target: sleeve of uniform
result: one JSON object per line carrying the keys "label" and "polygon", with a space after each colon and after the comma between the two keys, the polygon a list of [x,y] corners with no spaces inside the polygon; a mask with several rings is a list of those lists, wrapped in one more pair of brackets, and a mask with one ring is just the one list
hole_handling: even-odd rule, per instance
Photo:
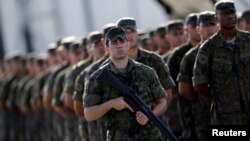
{"label": "sleeve of uniform", "polygon": [[190,59],[187,53],[183,58],[180,64],[180,71],[178,75],[177,80],[179,82],[186,82],[190,83],[191,82],[192,84],[192,79],[193,69],[191,64],[192,64]]}
{"label": "sleeve of uniform", "polygon": [[165,91],[160,83],[159,79],[155,71],[155,70],[152,69],[149,74],[150,79],[151,83],[150,81],[150,86],[154,100],[157,100],[163,97],[165,97]]}
{"label": "sleeve of uniform", "polygon": [[193,82],[193,86],[196,86],[202,84],[207,84],[208,82],[209,65],[209,49],[210,47],[207,41],[201,46],[201,47],[198,52],[197,56],[196,57],[195,63],[193,71],[193,76],[192,80]]}
{"label": "sleeve of uniform", "polygon": [[54,96],[53,100],[54,98],[53,102],[55,103],[52,103],[56,105],[54,106],[60,106],[58,107],[63,106],[63,103],[60,98],[62,91],[62,83],[61,85],[62,81],[63,76],[62,78],[60,74],[58,75],[57,76],[55,80],[55,84],[53,88],[53,93],[54,95],[53,98]]}
{"label": "sleeve of uniform", "polygon": [[53,88],[55,80],[55,73],[51,73],[48,78],[46,82],[45,88],[45,92],[53,92]]}
{"label": "sleeve of uniform", "polygon": [[81,75],[78,75],[75,82],[74,89],[73,99],[78,101],[82,101],[82,97],[84,92],[85,79],[86,71],[84,71],[79,74]]}
{"label": "sleeve of uniform", "polygon": [[65,86],[63,91],[65,92],[63,93],[72,94],[74,93],[74,84],[77,76],[76,75],[74,71],[72,70],[71,70],[67,73],[65,81]]}
{"label": "sleeve of uniform", "polygon": [[175,85],[175,84],[171,76],[170,75],[169,69],[168,65],[164,62],[162,58],[159,58],[157,62],[156,62],[158,66],[158,69],[156,71],[157,74],[161,84],[162,84],[163,88],[166,89],[171,88],[169,87],[174,87]]}
{"label": "sleeve of uniform", "polygon": [[95,105],[100,104],[101,97],[100,92],[101,94],[101,90],[100,81],[98,84],[98,80],[92,75],[86,83],[83,97],[83,103],[84,107],[87,107]]}
{"label": "sleeve of uniform", "polygon": [[177,67],[179,67],[177,61],[178,58],[176,57],[175,52],[172,52],[172,53],[169,57],[167,61],[167,64],[169,68],[169,71],[170,75],[174,81],[175,83],[176,81],[176,79],[179,72],[179,68]]}

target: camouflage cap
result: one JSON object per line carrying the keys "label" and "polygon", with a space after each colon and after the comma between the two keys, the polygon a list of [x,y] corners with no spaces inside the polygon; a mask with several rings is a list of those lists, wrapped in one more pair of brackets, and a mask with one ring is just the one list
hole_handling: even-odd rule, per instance
{"label": "camouflage cap", "polygon": [[31,53],[28,53],[25,57],[27,61],[35,61],[37,59],[38,55],[38,54],[34,52],[29,52]]}
{"label": "camouflage cap", "polygon": [[139,37],[144,35],[148,33],[145,32],[145,30],[137,29],[137,30]]}
{"label": "camouflage cap", "polygon": [[184,25],[182,21],[180,20],[173,20],[168,22],[166,27],[167,31],[167,33],[168,33],[174,30],[179,29],[184,29]]}
{"label": "camouflage cap", "polygon": [[87,44],[93,44],[94,42],[94,44],[101,40],[103,38],[103,34],[101,32],[97,31],[94,31],[90,33],[87,38]]}
{"label": "camouflage cap", "polygon": [[192,13],[188,15],[185,19],[185,24],[187,25],[191,25],[192,27],[196,27],[197,25],[198,14],[199,15],[198,13]]}
{"label": "camouflage cap", "polygon": [[162,24],[158,26],[155,31],[155,34],[159,36],[164,36],[167,32],[166,25]]}
{"label": "camouflage cap", "polygon": [[141,46],[145,46],[146,45],[149,38],[149,36],[148,35],[144,35],[140,37],[140,41],[139,42]]}
{"label": "camouflage cap", "polygon": [[38,57],[37,58],[35,62],[40,66],[41,66],[47,63],[45,58],[40,56]]}
{"label": "camouflage cap", "polygon": [[81,41],[80,45],[82,48],[86,48],[87,44],[87,37],[85,36],[80,39]]}
{"label": "camouflage cap", "polygon": [[61,50],[64,48],[65,49],[69,50],[70,44],[77,38],[74,36],[70,36],[66,37],[61,40],[61,44],[58,49]]}
{"label": "camouflage cap", "polygon": [[217,21],[215,17],[215,12],[211,11],[204,11],[200,13],[198,18],[198,22],[199,24],[202,23],[204,25],[212,25],[210,24],[215,25],[217,24]]}
{"label": "camouflage cap", "polygon": [[108,47],[108,42],[110,42],[114,41],[118,39],[124,40],[128,40],[127,39],[124,29],[123,31],[123,28],[117,26],[112,28],[111,28],[106,35],[106,44]]}
{"label": "camouflage cap", "polygon": [[214,7],[215,11],[217,11],[217,10],[222,12],[225,13],[235,13],[236,11],[234,4],[234,1],[230,0],[221,0],[217,2],[216,3]]}
{"label": "camouflage cap", "polygon": [[242,19],[243,20],[250,19],[250,10],[247,10],[243,12],[241,17]]}
{"label": "camouflage cap", "polygon": [[107,33],[109,30],[110,29],[116,26],[116,24],[114,23],[109,23],[103,26],[103,37],[105,38]]}
{"label": "camouflage cap", "polygon": [[4,56],[4,60],[8,62],[9,61],[13,61],[11,60],[18,61],[23,59],[23,55],[22,57],[21,53],[17,52],[12,52],[14,53],[10,53]]}
{"label": "camouflage cap", "polygon": [[71,50],[69,51],[75,53],[80,51],[81,47],[81,40],[75,40],[75,41],[71,43],[70,48],[69,50]]}
{"label": "camouflage cap", "polygon": [[124,17],[120,19],[116,22],[116,25],[123,28],[123,29],[127,29],[128,28],[132,29],[136,31],[137,30],[136,21],[134,18],[128,17]]}
{"label": "camouflage cap", "polygon": [[57,44],[55,43],[50,43],[48,46],[47,53],[50,54],[56,54]]}
{"label": "camouflage cap", "polygon": [[150,38],[155,36],[156,35],[155,30],[157,29],[150,29],[149,32],[149,36]]}

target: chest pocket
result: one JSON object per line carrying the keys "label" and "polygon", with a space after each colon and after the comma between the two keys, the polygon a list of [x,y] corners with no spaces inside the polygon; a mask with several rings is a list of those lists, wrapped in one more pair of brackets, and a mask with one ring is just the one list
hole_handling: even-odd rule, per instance
{"label": "chest pocket", "polygon": [[217,81],[215,82],[225,83],[229,81],[230,77],[229,77],[232,72],[232,65],[233,65],[231,61],[219,58],[215,58],[213,62],[212,69],[214,74],[213,77],[214,77],[213,80]]}
{"label": "chest pocket", "polygon": [[148,84],[144,82],[134,82],[134,84],[132,86],[133,89],[136,90],[137,93],[147,105],[151,106],[152,102],[153,104],[153,99],[149,85],[150,84]]}
{"label": "chest pocket", "polygon": [[241,54],[240,57],[240,59],[243,65],[244,69],[244,71],[247,77],[250,78],[250,54]]}

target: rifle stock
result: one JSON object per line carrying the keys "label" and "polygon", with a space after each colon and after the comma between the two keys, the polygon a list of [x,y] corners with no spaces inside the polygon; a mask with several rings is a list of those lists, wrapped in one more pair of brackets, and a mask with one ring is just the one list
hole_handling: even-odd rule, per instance
{"label": "rifle stock", "polygon": [[124,84],[119,80],[109,71],[105,68],[104,68],[102,73],[99,76],[99,80],[101,80],[105,82],[112,87],[118,90],[119,91],[121,96],[123,96],[125,101],[132,107],[134,111],[140,111],[144,113],[154,125],[158,127],[163,135],[169,140],[172,141],[178,141],[177,137],[174,135],[170,128],[161,121],[151,110],[145,103],[138,95],[133,89],[128,86]]}

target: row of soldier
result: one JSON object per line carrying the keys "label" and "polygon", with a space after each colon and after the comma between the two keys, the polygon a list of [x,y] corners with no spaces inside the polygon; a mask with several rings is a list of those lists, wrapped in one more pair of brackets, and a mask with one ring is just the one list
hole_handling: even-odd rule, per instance
{"label": "row of soldier", "polygon": [[[135,19],[126,17],[120,19],[114,24],[108,24],[103,27],[103,32],[91,32],[87,37],[79,39],[74,37],[67,37],[59,39],[58,41],[49,45],[46,58],[42,58],[33,53],[29,54],[25,57],[16,54],[5,57],[5,61],[3,66],[1,66],[1,78],[0,85],[1,89],[0,98],[0,140],[13,140],[28,141],[51,140],[55,141],[68,140],[88,140],[92,141],[97,140],[105,140],[107,127],[102,119],[95,121],[87,122],[84,116],[84,106],[83,99],[86,100],[83,95],[86,90],[85,85],[92,73],[96,71],[101,66],[109,61],[109,56],[105,49],[106,43],[105,36],[110,29],[118,26],[123,28],[130,44],[130,48],[128,53],[129,57],[154,69],[166,94],[167,110],[162,117],[164,122],[168,123],[176,136],[181,136],[183,140],[208,140],[206,132],[210,123],[210,119],[211,115],[210,111],[211,99],[195,91],[192,82],[194,64],[199,48],[202,44],[219,30],[219,26],[223,23],[214,17],[220,14],[225,16],[223,12],[232,13],[235,15],[235,9],[232,8],[232,2],[225,2],[223,7],[217,6],[216,13],[211,11],[206,11],[199,13],[193,13],[188,15],[184,23],[180,20],[169,21],[166,25],[161,25],[153,31],[139,35],[137,29]],[[250,11],[246,11],[242,16],[237,28],[243,30],[249,30]],[[116,137],[114,140],[118,140],[123,138]]]}

